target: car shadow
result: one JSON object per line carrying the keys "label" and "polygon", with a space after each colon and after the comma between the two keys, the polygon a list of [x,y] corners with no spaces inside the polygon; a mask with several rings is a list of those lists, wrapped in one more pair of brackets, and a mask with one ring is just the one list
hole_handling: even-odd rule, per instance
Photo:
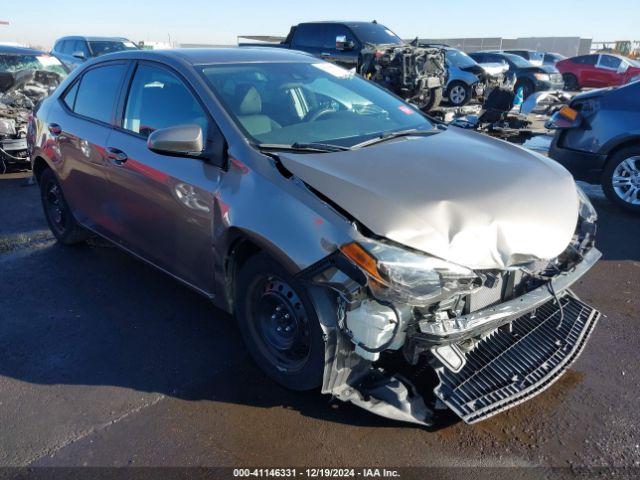
{"label": "car shadow", "polygon": [[103,242],[99,241],[76,247],[65,247],[52,242],[28,251],[19,251],[0,256],[4,284],[1,288],[0,311],[10,313],[2,319],[0,330],[0,375],[31,383],[49,385],[62,384],[124,387],[138,391],[154,392],[187,400],[226,402],[263,408],[282,407],[299,411],[303,415],[334,422],[364,426],[402,426],[397,422],[385,420],[351,405],[335,402],[317,390],[303,393],[288,391],[267,378],[252,361],[245,348],[233,317],[212,305],[208,300],[162,273]]}

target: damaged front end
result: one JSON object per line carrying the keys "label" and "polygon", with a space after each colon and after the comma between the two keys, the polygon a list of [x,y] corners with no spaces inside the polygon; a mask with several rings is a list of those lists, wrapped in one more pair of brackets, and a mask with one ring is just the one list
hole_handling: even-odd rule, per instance
{"label": "damaged front end", "polygon": [[27,139],[29,119],[34,108],[41,100],[49,95],[58,86],[62,79],[62,75],[51,71],[26,69],[13,72],[0,72],[0,173],[4,173],[10,168],[26,168],[30,167],[27,145]]}
{"label": "damaged front end", "polygon": [[392,243],[387,240],[367,237],[343,246],[331,256],[301,273],[302,277],[317,288],[327,288],[336,293],[334,309],[338,312],[336,325],[324,325],[326,348],[323,392],[353,403],[383,417],[429,426],[437,425],[440,417],[450,410],[467,423],[475,423],[524,401],[549,387],[579,355],[601,314],[581,301],[569,288],[602,256],[594,246],[596,213],[584,194],[580,190],[580,216],[573,238],[562,254],[551,260],[530,261],[501,269],[473,270]]}
{"label": "damaged front end", "polygon": [[362,76],[380,85],[421,109],[427,111],[438,106],[442,97],[442,90],[446,82],[445,50],[438,48],[421,47],[408,45],[368,45],[360,52],[357,71]]}

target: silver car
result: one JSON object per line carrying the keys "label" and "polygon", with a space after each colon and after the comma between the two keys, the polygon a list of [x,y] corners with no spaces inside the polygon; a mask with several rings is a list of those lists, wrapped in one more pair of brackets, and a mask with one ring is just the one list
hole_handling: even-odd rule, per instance
{"label": "silver car", "polygon": [[379,87],[339,67],[301,53],[276,49],[245,48],[239,49],[123,52],[91,60],[74,71],[53,95],[39,105],[29,129],[29,147],[47,221],[59,242],[68,246],[97,234],[210,298],[215,306],[234,314],[251,355],[268,376],[289,389],[317,389],[383,416],[424,425],[435,425],[450,410],[468,423],[479,421],[539,393],[555,381],[581,351],[600,314],[580,300],[569,288],[600,258],[594,244],[596,213],[567,171],[557,163],[518,147],[464,130],[432,123],[419,111]]}

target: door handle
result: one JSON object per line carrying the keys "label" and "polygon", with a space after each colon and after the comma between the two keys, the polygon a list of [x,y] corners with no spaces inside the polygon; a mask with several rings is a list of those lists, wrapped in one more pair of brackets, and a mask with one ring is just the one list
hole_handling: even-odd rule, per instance
{"label": "door handle", "polygon": [[106,150],[107,154],[106,153],[107,158],[117,165],[121,165],[127,161],[128,157],[126,153],[116,148],[112,147],[108,147]]}
{"label": "door handle", "polygon": [[319,55],[322,57],[331,57],[332,55],[332,54],[327,52],[323,52]]}
{"label": "door handle", "polygon": [[62,133],[62,129],[59,124],[54,123],[50,123],[48,126],[48,129],[51,134],[55,136],[59,135]]}

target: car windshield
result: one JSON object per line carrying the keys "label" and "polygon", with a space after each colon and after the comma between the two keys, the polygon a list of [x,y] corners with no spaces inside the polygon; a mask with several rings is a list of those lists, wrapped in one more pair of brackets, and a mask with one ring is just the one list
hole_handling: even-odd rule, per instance
{"label": "car windshield", "polygon": [[64,77],[68,74],[60,61],[55,57],[44,53],[40,55],[33,55],[21,54],[17,55],[9,54],[0,54],[0,72],[14,72],[22,70],[39,70],[52,71]]}
{"label": "car windshield", "polygon": [[626,61],[633,67],[640,68],[640,61],[634,59],[626,58],[625,57],[625,61]]}
{"label": "car windshield", "polygon": [[446,59],[453,65],[461,68],[474,66],[478,64],[475,60],[465,53],[461,51],[453,49],[446,49]]}
{"label": "car windshield", "polygon": [[393,32],[384,26],[379,24],[372,23],[370,24],[364,24],[348,25],[354,33],[363,43],[376,44],[388,44],[401,45],[405,42]]}
{"label": "car windshield", "polygon": [[517,55],[505,53],[502,55],[517,67],[520,68],[528,68],[533,66],[530,62],[523,58]]}
{"label": "car windshield", "polygon": [[122,51],[127,50],[137,50],[136,46],[133,42],[127,41],[90,41],[89,45],[94,56],[98,56],[103,55],[109,53]]}
{"label": "car windshield", "polygon": [[319,143],[351,147],[364,141],[396,131],[417,130],[434,130],[433,125],[416,109],[377,86],[338,66],[324,62],[312,63],[263,63],[204,66],[200,68],[209,85],[239,126],[254,143],[287,145]]}

